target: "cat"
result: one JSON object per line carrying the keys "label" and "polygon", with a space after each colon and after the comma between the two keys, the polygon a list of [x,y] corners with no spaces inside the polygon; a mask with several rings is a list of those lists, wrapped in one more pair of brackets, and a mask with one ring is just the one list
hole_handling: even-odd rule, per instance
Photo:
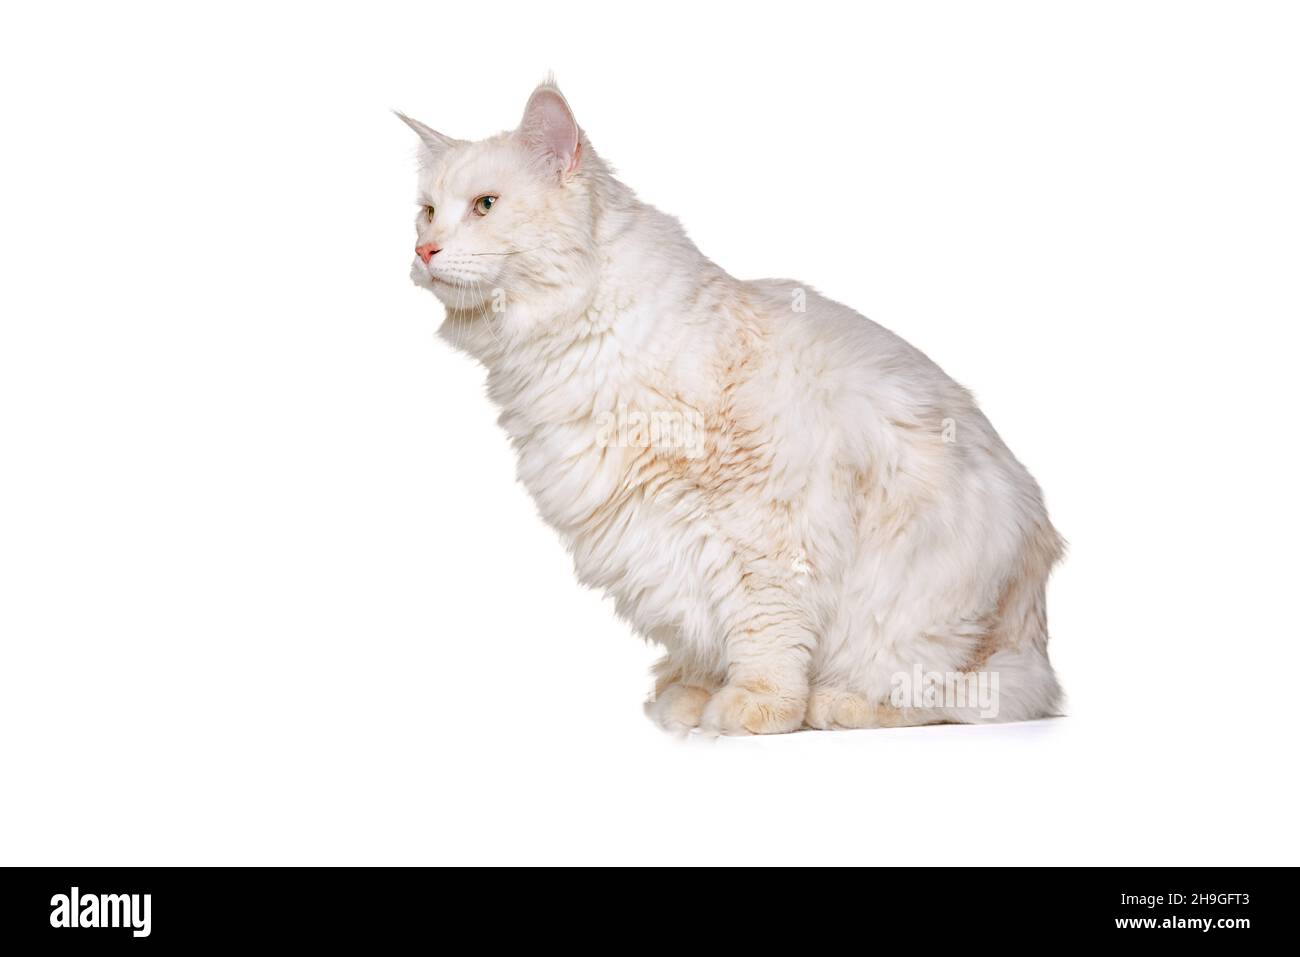
{"label": "cat", "polygon": [[865,317],[791,280],[738,280],[702,255],[675,219],[639,201],[596,153],[552,78],[531,93],[518,129],[475,142],[456,140],[399,113],[421,140],[413,281],[435,293],[447,313],[438,334],[485,365],[489,395],[518,457],[518,477],[571,551],[578,579],[613,596],[617,613],[664,651],[645,711],[665,730],[728,734],[1023,720],[1056,715],[1062,695],[1047,654],[1045,587],[1064,545],[1047,516],[1040,489],[963,389],[918,350]]}

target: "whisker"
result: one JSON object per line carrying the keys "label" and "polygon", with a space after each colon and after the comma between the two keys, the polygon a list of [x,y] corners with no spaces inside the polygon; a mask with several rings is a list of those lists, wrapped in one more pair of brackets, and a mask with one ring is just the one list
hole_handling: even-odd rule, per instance
{"label": "whisker", "polygon": [[473,252],[465,254],[472,256],[506,256],[532,252],[549,248],[544,245],[540,245],[529,249],[524,249],[499,252]]}

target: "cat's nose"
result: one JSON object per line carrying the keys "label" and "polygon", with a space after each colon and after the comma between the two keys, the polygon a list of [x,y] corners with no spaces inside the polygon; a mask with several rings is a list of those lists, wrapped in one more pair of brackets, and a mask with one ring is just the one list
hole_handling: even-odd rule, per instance
{"label": "cat's nose", "polygon": [[415,251],[422,261],[427,265],[433,256],[440,251],[440,247],[433,243],[428,243],[417,246]]}

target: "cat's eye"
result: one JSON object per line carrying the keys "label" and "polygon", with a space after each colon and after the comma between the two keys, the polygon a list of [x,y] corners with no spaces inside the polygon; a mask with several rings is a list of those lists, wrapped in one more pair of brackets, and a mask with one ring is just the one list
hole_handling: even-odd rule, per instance
{"label": "cat's eye", "polygon": [[498,197],[491,195],[485,195],[478,198],[474,204],[474,210],[477,215],[482,216],[486,215],[493,207],[497,201]]}
{"label": "cat's eye", "polygon": [[430,205],[423,206],[423,213],[428,222],[432,223],[435,215],[435,208]]}

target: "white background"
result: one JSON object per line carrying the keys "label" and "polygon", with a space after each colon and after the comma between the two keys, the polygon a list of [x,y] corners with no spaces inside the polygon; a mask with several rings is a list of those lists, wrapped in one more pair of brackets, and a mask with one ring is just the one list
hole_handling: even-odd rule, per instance
{"label": "white background", "polygon": [[[1296,324],[1300,316],[1300,72],[1295,8],[1267,3],[722,4],[426,3],[18,6],[8,12],[0,46],[2,117],[0,350],[0,862],[8,864],[453,863],[1296,864]],[[563,548],[534,514],[473,364],[434,340],[441,307],[410,283],[415,139],[387,110],[398,107],[457,137],[478,137],[514,125],[533,84],[553,68],[594,145],[646,199],[681,217],[699,246],[739,277],[797,276],[901,333],[975,391],[988,415],[1039,480],[1072,551],[1051,585],[1052,654],[1070,695],[1068,718],[1017,726],[794,734],[775,738],[679,742],[656,731],[640,713],[653,654],[614,619],[609,601],[574,584]]]}

